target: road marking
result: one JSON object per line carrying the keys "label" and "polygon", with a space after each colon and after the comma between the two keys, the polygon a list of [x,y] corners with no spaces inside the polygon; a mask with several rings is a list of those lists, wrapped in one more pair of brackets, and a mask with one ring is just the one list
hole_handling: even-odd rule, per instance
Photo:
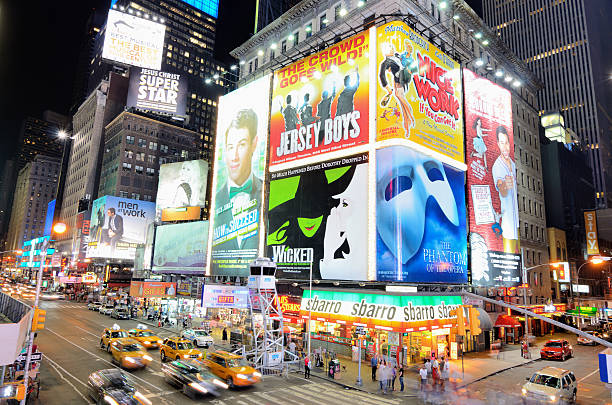
{"label": "road marking", "polygon": [[69,385],[84,399],[87,404],[92,404],[85,395],[84,395],[67,379],[64,376],[58,369],[58,368],[81,384],[88,388],[88,386],[74,376],[54,361],[50,359],[47,355],[43,356],[49,361],[52,368],[54,369],[61,379],[65,381]]}
{"label": "road marking", "polygon": [[169,391],[165,391],[158,393],[152,394],[148,394],[144,396],[147,398],[155,398],[170,395],[181,392],[180,390],[171,390]]}
{"label": "road marking", "polygon": [[[110,365],[114,368],[122,370],[114,364],[105,359],[74,343],[55,332],[48,328],[46,330],[62,339],[76,347],[80,349],[94,357],[99,359]],[[132,373],[130,373],[130,376],[135,379],[139,380],[159,391],[162,391],[162,389],[147,381],[139,377]]]}
{"label": "road marking", "polygon": [[595,370],[584,377],[578,380],[578,382],[581,382],[594,374],[600,371],[598,370],[600,369],[595,369]]}
{"label": "road marking", "polygon": [[285,389],[280,390],[279,388],[279,390],[269,391],[265,393],[262,393],[254,392],[254,394],[263,397],[261,398],[267,399],[266,396],[277,395],[281,396],[281,398],[280,403],[278,400],[274,400],[274,398],[270,399],[281,404],[289,402],[294,404],[301,405],[302,403],[303,402],[298,402],[287,398],[287,390]]}

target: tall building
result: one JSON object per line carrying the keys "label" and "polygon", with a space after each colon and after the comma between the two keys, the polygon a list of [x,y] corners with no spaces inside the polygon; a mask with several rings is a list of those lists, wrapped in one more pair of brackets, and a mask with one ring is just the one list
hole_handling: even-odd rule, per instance
{"label": "tall building", "polygon": [[59,131],[68,127],[69,123],[68,117],[51,111],[45,111],[42,118],[27,117],[23,122],[20,133],[16,162],[16,168],[19,172],[29,162],[33,161],[34,157],[39,154],[43,154],[49,156],[61,157],[63,152],[63,144],[58,138]]}
{"label": "tall building", "polygon": [[148,201],[155,201],[156,197],[160,164],[195,159],[199,158],[198,139],[198,134],[194,131],[175,125],[168,120],[167,122],[125,111],[121,113],[111,122],[107,125],[104,131],[104,154],[98,196],[111,195],[126,198]]}
{"label": "tall building", "polygon": [[526,3],[508,2],[497,0],[483,0],[484,19],[517,56],[522,59],[544,84],[544,88],[538,95],[540,113],[550,110],[560,111],[564,114],[567,126],[574,130],[588,150],[589,164],[593,170],[594,196],[599,206],[609,206],[612,202],[612,167],[611,142],[612,136],[611,119],[612,103],[604,97],[606,90],[604,84],[610,73],[606,60],[612,52],[612,41],[602,42],[597,38],[604,33],[612,15],[610,2],[578,0],[554,1],[537,0]]}
{"label": "tall building", "polygon": [[287,11],[302,0],[256,0],[255,31],[255,33],[282,16]]}
{"label": "tall building", "polygon": [[14,194],[13,207],[7,237],[7,250],[20,249],[24,241],[43,236],[47,208],[47,204],[54,199],[60,170],[60,158],[38,154],[19,171]]}

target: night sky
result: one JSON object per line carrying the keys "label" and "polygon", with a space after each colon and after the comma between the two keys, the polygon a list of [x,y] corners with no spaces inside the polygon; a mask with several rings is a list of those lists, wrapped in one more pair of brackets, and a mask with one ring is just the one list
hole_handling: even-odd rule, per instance
{"label": "night sky", "polygon": [[[107,8],[111,0],[28,0],[0,0],[0,96],[0,171],[4,166],[5,159],[15,154],[20,124],[26,116],[40,117],[46,108],[66,115],[70,106],[77,61],[87,19],[94,8]],[[254,28],[255,0],[221,0],[217,34],[216,58],[229,63],[228,52],[248,39]],[[480,13],[480,0],[467,0]]]}

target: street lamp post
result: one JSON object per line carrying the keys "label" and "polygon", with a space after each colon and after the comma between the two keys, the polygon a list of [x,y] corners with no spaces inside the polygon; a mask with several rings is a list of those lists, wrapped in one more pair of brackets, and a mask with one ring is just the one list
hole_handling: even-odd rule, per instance
{"label": "street lamp post", "polygon": [[[594,257],[586,261],[581,265],[579,267],[576,273],[577,274],[576,279],[579,285],[579,278],[580,272],[585,265],[590,263],[597,265],[602,263],[605,261],[610,261],[612,258],[610,257],[598,256],[600,257]],[[580,303],[581,305],[580,293],[581,292],[577,291],[578,303],[578,329],[582,330],[581,329],[581,308]],[[570,279],[570,291],[573,298],[573,288],[571,284],[571,276]]]}

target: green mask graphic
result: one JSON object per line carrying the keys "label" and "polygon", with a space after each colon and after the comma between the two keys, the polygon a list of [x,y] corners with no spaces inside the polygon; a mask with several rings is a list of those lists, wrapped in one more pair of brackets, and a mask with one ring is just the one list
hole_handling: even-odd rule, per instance
{"label": "green mask graphic", "polygon": [[310,238],[315,235],[319,228],[322,222],[323,215],[316,218],[309,218],[297,217],[298,223],[301,230],[306,237]]}

